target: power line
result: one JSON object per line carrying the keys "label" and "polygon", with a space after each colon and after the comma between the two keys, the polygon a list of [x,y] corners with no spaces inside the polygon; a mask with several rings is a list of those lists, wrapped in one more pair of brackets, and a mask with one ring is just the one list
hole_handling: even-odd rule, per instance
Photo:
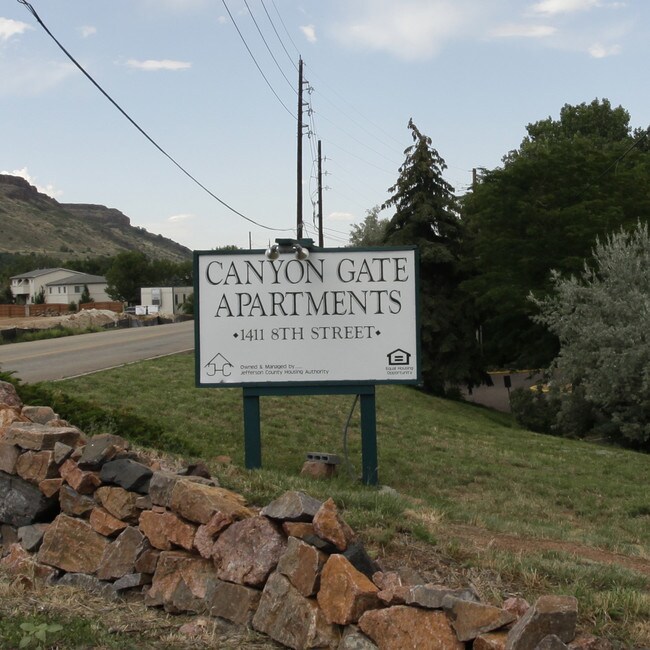
{"label": "power line", "polygon": [[293,84],[288,78],[282,69],[273,53],[256,20],[248,4],[247,0],[244,0],[244,2],[259,34],[275,64],[283,77],[294,92],[297,92]]}
{"label": "power line", "polygon": [[[252,52],[227,5],[226,0],[222,0],[223,4],[233,23],[239,35],[254,63],[267,85],[278,101],[289,115],[296,119],[295,115],[292,112],[281,99],[273,87],[264,73]],[[21,3],[23,0],[19,0]]]}
{"label": "power line", "polygon": [[[293,58],[289,53],[282,39],[279,34],[263,0],[260,0],[263,8],[272,27],[284,51],[294,67],[297,72],[298,70],[298,65],[297,67]],[[301,54],[298,52],[299,56]]]}
{"label": "power line", "polygon": [[276,5],[275,0],[271,0],[274,8],[286,33],[288,37],[294,48],[299,56],[302,56],[300,51],[293,40],[286,26],[278,9]]}
{"label": "power line", "polygon": [[36,20],[67,57],[119,112],[162,154],[167,158],[182,172],[209,195],[230,211],[247,221],[262,228],[273,231],[287,231],[293,229],[282,229],[270,227],[263,224],[248,217],[231,206],[215,194],[203,184],[187,170],[153,139],[95,80],[77,61],[58,40],[47,27],[31,4],[25,0],[17,0],[20,4],[24,5]]}

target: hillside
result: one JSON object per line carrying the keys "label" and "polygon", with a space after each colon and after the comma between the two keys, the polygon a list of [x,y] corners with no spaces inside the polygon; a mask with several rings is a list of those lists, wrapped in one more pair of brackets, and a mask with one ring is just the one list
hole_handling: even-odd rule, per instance
{"label": "hillside", "polygon": [[150,233],[142,228],[132,226],[128,217],[118,210],[100,205],[82,204],[63,204],[40,192],[21,177],[0,174],[0,253],[43,254],[67,259],[106,256],[111,256],[123,251],[136,250],[142,251],[152,259],[165,259],[177,262],[190,260],[191,250],[163,236]]}

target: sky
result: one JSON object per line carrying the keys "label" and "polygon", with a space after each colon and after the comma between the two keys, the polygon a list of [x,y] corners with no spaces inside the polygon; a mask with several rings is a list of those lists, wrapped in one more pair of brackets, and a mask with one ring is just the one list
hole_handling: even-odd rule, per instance
{"label": "sky", "polygon": [[369,210],[387,200],[411,140],[407,125],[411,117],[446,162],[445,178],[461,196],[470,187],[473,168],[496,169],[506,154],[520,145],[529,123],[559,115],[561,107],[605,98],[629,111],[631,127],[650,127],[650,0],[110,0],[32,0],[31,4],[49,31],[150,139],[137,130],[69,59],[19,0],[0,0],[0,172],[20,175],[60,202],[101,204],[124,212],[134,225],[170,238],[197,251],[229,245],[258,249],[280,237],[296,237],[298,58],[304,60],[303,235],[317,240],[314,215],[317,192],[317,141],[322,141],[323,201],[325,247],[346,246],[352,224],[360,224]]}

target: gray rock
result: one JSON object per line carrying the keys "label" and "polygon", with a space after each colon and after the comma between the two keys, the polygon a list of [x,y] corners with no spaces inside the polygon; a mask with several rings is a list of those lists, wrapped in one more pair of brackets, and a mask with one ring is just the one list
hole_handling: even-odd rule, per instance
{"label": "gray rock", "polygon": [[153,473],[151,469],[142,464],[130,459],[119,459],[107,462],[102,467],[100,473],[100,478],[103,483],[109,483],[117,485],[129,491],[145,494],[149,493],[149,484]]}
{"label": "gray rock", "polygon": [[29,552],[37,552],[42,543],[44,534],[47,529],[49,524],[40,523],[42,524],[34,524],[27,526],[20,527],[17,532],[17,538],[23,548]]}
{"label": "gray rock", "polygon": [[570,596],[542,596],[535,603],[513,627],[508,634],[506,645],[506,650],[535,650],[538,644],[548,635],[556,635],[563,642],[569,642],[574,639],[577,619],[577,599]]}
{"label": "gray rock", "polygon": [[536,646],[535,650],[568,650],[568,646],[562,642],[560,638],[553,634],[547,636]]}
{"label": "gray rock", "polygon": [[361,542],[354,542],[348,546],[343,555],[356,569],[372,580],[372,576],[380,569],[379,565],[369,556]]}
{"label": "gray rock", "polygon": [[283,521],[302,522],[311,522],[323,503],[303,492],[297,491],[288,491],[262,509],[261,514],[270,518]]}
{"label": "gray rock", "polygon": [[66,460],[71,457],[74,451],[74,448],[64,443],[60,442],[56,442],[53,449],[54,453],[54,461],[57,465],[61,465]]}
{"label": "gray rock", "polygon": [[91,512],[97,505],[93,498],[80,494],[69,485],[63,485],[59,491],[59,499],[61,511],[69,515],[79,517],[89,516]]}
{"label": "gray rock", "polygon": [[144,573],[132,573],[123,576],[114,582],[112,586],[115,591],[123,591],[125,590],[143,586],[151,583],[153,575]]}
{"label": "gray rock", "polygon": [[58,509],[58,499],[54,497],[47,498],[39,491],[38,487],[31,484],[19,477],[0,472],[0,523],[4,523],[19,527],[50,519]]}
{"label": "gray rock", "polygon": [[75,587],[99,595],[108,600],[116,600],[118,597],[113,587],[112,583],[100,580],[96,577],[92,575],[81,573],[64,573],[56,582],[57,585]]}
{"label": "gray rock", "polygon": [[95,470],[100,469],[103,464],[113,459],[116,454],[129,448],[129,442],[123,438],[119,436],[111,434],[102,434],[92,437],[85,446],[82,454],[78,462],[79,467],[86,470]]}
{"label": "gray rock", "polygon": [[356,625],[350,625],[345,628],[341,641],[338,646],[337,650],[377,650],[378,646],[373,643],[369,638],[360,631]]}
{"label": "gray rock", "polygon": [[426,584],[413,586],[407,594],[405,600],[408,605],[415,605],[429,609],[442,609],[444,606],[444,601],[446,597],[451,597],[472,602],[478,602],[479,599],[473,591],[469,589],[452,589],[441,585]]}

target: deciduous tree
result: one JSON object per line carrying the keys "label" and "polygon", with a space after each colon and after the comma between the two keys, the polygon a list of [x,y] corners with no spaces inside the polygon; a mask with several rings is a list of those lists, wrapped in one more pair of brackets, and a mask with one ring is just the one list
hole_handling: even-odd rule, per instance
{"label": "deciduous tree", "polygon": [[629,124],[630,116],[622,107],[615,108],[605,99],[562,108],[559,119],[550,118],[527,125],[527,134],[519,148],[504,157],[502,167],[482,172],[472,191],[463,199],[463,214],[471,235],[467,255],[477,273],[465,286],[475,297],[481,309],[486,353],[491,363],[497,366],[539,367],[548,364],[557,352],[557,339],[531,320],[535,307],[526,297],[531,290],[541,297],[551,289],[550,268],[569,274],[579,272],[584,259],[589,256],[597,237],[603,237],[623,226],[632,228],[639,218],[650,218],[650,155],[645,130],[632,131]]}
{"label": "deciduous tree", "polygon": [[560,340],[560,351],[551,368],[553,380],[559,388],[562,405],[556,426],[562,433],[583,434],[588,431],[567,430],[568,420],[578,410],[588,415],[581,426],[592,428],[610,437],[621,439],[629,444],[650,450],[650,276],[650,235],[647,224],[639,224],[631,233],[624,230],[597,242],[591,263],[586,263],[580,276],[564,276],[555,270],[552,275],[553,293],[544,299],[532,299],[541,312],[534,319],[549,328]]}

